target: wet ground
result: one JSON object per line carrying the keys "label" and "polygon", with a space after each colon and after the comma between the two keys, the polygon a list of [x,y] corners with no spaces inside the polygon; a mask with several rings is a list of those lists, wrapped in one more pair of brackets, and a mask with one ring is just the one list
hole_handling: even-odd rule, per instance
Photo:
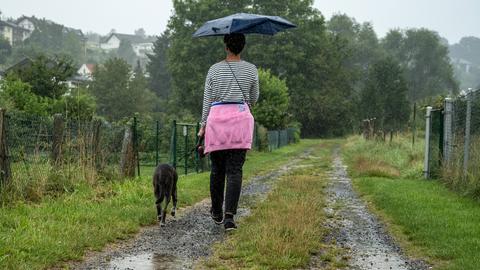
{"label": "wet ground", "polygon": [[408,258],[403,254],[400,248],[386,231],[385,228],[374,215],[369,212],[365,204],[353,190],[351,180],[348,176],[346,169],[340,157],[338,148],[334,154],[332,171],[330,175],[331,182],[328,188],[327,209],[326,207],[327,215],[332,217],[327,224],[330,228],[332,232],[328,240],[335,243],[339,246],[347,251],[346,257],[350,258],[348,262],[350,266],[346,269],[362,270],[385,269],[408,270],[421,270],[430,268],[424,261]]}
{"label": "wet ground", "polygon": [[[197,260],[210,254],[212,244],[223,239],[224,235],[223,226],[214,224],[209,215],[210,201],[207,199],[179,212],[175,220],[169,216],[165,227],[151,226],[144,228],[134,239],[115,247],[108,248],[103,252],[90,256],[80,264],[71,267],[75,269],[139,269],[143,270],[176,269],[191,269]],[[259,201],[264,199],[271,188],[273,182],[292,168],[300,160],[297,159],[269,174],[253,178],[242,189],[242,194],[238,211],[237,218],[242,218],[250,213],[250,207]]]}

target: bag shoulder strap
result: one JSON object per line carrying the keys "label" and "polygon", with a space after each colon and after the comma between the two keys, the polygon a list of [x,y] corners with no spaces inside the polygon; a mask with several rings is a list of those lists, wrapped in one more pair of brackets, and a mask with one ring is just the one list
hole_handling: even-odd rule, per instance
{"label": "bag shoulder strap", "polygon": [[225,61],[227,64],[231,72],[234,77],[236,82],[242,93],[244,100],[245,103],[248,103],[248,100],[240,85],[234,72],[233,71],[233,70],[229,62],[225,60]]}

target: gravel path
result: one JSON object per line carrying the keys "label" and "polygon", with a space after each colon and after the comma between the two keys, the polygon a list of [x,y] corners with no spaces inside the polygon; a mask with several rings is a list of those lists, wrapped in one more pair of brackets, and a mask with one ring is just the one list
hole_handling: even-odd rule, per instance
{"label": "gravel path", "polygon": [[[191,269],[198,259],[209,255],[211,251],[211,246],[214,242],[222,240],[224,236],[223,226],[215,225],[209,216],[210,200],[207,199],[177,213],[176,221],[169,216],[165,227],[153,226],[146,227],[133,239],[114,247],[109,247],[104,251],[87,257],[85,261],[71,267],[75,269]],[[280,176],[295,166],[299,159],[295,159],[284,166],[271,173],[251,179],[249,183],[243,187],[237,218],[249,215],[251,205],[265,198],[273,183]]]}
{"label": "gravel path", "polygon": [[348,269],[360,270],[387,269],[410,270],[416,270],[431,269],[424,261],[407,258],[376,217],[369,212],[364,203],[353,190],[351,181],[337,149],[334,154],[333,165],[331,176],[331,182],[328,188],[327,209],[328,215],[333,217],[328,224],[332,230],[332,235],[329,236],[330,240],[334,240],[341,248],[345,248],[348,254],[350,267]]}

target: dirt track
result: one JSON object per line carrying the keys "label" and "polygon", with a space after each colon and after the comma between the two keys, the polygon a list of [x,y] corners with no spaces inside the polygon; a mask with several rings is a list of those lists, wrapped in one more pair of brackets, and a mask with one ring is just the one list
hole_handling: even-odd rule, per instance
{"label": "dirt track", "polygon": [[[76,269],[191,269],[197,260],[210,254],[212,244],[224,238],[224,231],[222,226],[214,224],[209,215],[210,200],[207,199],[178,213],[175,221],[169,216],[165,227],[151,226],[142,229],[140,233],[133,239],[117,246],[108,248],[104,251],[90,256],[83,262],[72,267]],[[243,217],[249,214],[251,205],[265,198],[274,181],[293,167],[300,159],[295,159],[284,166],[271,173],[251,179],[248,184],[243,186],[237,218]]]}
{"label": "dirt track", "polygon": [[350,269],[361,270],[385,269],[410,270],[417,270],[429,269],[429,267],[424,261],[408,258],[403,254],[401,250],[376,217],[369,212],[365,204],[353,190],[351,180],[348,176],[346,169],[340,157],[338,148],[334,153],[332,170],[330,178],[331,180],[328,190],[328,204],[327,211],[329,215],[333,216],[328,225],[332,230],[332,234],[329,236],[330,240],[334,240],[340,247],[346,249],[349,257]]}
{"label": "dirt track", "polygon": [[[166,226],[162,228],[157,225],[144,228],[135,238],[88,257],[84,262],[71,266],[75,269],[191,269],[197,260],[210,254],[212,243],[224,239],[224,231],[222,227],[213,223],[208,213],[210,205],[209,198],[193,206],[180,211],[176,220],[169,217]],[[410,270],[431,269],[424,261],[407,258],[376,217],[369,212],[364,203],[356,194],[337,150],[334,154],[329,186],[327,190],[327,215],[332,216],[326,224],[332,231],[326,240],[337,244],[340,248],[345,249],[348,256],[350,266],[346,269],[359,270],[387,269]],[[251,179],[248,185],[243,186],[238,218],[249,215],[251,206],[259,201],[264,199],[279,176],[296,167],[301,158],[297,158],[276,171]],[[314,257],[311,265],[306,269],[322,269],[322,262]],[[307,151],[304,156],[308,155]]]}

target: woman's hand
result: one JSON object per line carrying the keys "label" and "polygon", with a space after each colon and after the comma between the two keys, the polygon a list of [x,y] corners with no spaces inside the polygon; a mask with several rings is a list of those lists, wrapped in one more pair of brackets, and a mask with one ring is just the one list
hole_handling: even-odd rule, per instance
{"label": "woman's hand", "polygon": [[205,127],[203,127],[205,126],[201,127],[198,133],[198,137],[203,137],[205,133]]}

